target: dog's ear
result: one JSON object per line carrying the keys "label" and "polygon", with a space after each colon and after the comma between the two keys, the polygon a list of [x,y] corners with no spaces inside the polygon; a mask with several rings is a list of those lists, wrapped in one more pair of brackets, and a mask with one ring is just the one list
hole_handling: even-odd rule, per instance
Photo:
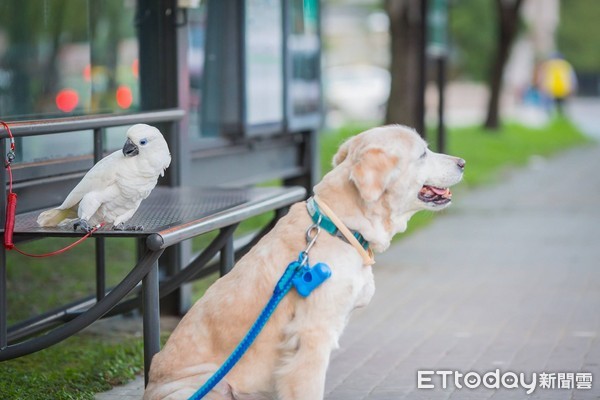
{"label": "dog's ear", "polygon": [[397,156],[389,154],[386,150],[380,147],[371,147],[360,151],[351,171],[350,178],[354,183],[363,199],[367,202],[373,202],[379,199],[383,195],[390,180],[393,170],[397,165],[399,160]]}
{"label": "dog's ear", "polygon": [[341,145],[336,153],[333,158],[332,162],[332,166],[335,167],[344,161],[347,157],[349,152],[351,139],[347,140]]}

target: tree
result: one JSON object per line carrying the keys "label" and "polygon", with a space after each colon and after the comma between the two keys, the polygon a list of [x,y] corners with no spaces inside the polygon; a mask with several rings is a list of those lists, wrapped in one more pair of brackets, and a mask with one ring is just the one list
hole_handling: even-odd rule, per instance
{"label": "tree", "polygon": [[424,102],[423,83],[425,71],[423,60],[424,54],[424,0],[385,0],[385,9],[389,17],[390,23],[391,49],[391,88],[385,117],[386,123],[402,123],[416,128],[420,133],[424,134],[423,112]]}
{"label": "tree", "polygon": [[450,22],[450,37],[452,53],[451,61],[453,65],[454,72],[459,74],[463,78],[470,80],[483,82],[487,80],[495,42],[495,33],[494,26],[488,21],[493,21],[495,16],[495,5],[493,0],[461,0],[451,2],[449,24]]}
{"label": "tree", "polygon": [[600,72],[600,52],[598,48],[597,38],[600,37],[600,3],[596,0],[561,0],[561,19],[557,35],[558,43],[558,48],[564,55],[566,60],[569,61],[578,72],[596,73]]}
{"label": "tree", "polygon": [[502,80],[505,65],[508,59],[510,49],[518,31],[519,23],[519,13],[523,0],[496,0],[498,30],[496,38],[496,48],[494,60],[491,66],[489,86],[490,90],[490,95],[488,103],[487,114],[484,126],[489,129],[499,129],[499,100],[502,87]]}

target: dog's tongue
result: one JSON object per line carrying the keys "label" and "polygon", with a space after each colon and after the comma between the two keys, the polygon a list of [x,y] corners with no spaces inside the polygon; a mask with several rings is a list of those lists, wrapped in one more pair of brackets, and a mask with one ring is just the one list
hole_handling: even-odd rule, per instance
{"label": "dog's tongue", "polygon": [[444,195],[448,194],[449,190],[448,188],[443,189],[441,188],[430,186],[429,185],[429,189],[435,193],[435,194],[440,195]]}

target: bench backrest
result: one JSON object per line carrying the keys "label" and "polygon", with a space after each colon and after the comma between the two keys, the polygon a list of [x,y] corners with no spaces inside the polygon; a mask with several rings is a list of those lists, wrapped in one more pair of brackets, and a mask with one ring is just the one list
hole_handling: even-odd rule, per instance
{"label": "bench backrest", "polygon": [[[13,189],[19,196],[17,212],[23,212],[50,207],[61,203],[66,195],[95,163],[108,153],[114,151],[125,139],[125,131],[131,124],[144,123],[160,125],[164,134],[168,141],[177,135],[177,122],[185,115],[182,110],[172,109],[153,112],[148,112],[126,115],[94,116],[65,118],[42,121],[29,121],[9,123],[15,140],[17,157],[12,166],[13,176]],[[9,141],[7,131],[0,129],[1,148],[8,150]],[[121,128],[118,137],[112,134],[112,140],[108,140],[108,129]],[[8,178],[6,173],[2,173],[0,184],[6,187]],[[81,148],[69,148],[69,139],[80,144]],[[2,211],[5,206],[5,196],[1,196],[0,204]],[[31,141],[30,137],[43,136],[44,140]],[[56,151],[52,146],[65,147]]]}

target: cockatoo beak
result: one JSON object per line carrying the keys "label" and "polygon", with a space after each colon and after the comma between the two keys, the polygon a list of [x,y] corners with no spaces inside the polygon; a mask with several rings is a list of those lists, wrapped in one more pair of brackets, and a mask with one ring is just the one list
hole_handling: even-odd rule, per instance
{"label": "cockatoo beak", "polygon": [[132,157],[138,155],[139,153],[139,148],[134,143],[131,139],[128,138],[124,145],[122,150],[125,157]]}

